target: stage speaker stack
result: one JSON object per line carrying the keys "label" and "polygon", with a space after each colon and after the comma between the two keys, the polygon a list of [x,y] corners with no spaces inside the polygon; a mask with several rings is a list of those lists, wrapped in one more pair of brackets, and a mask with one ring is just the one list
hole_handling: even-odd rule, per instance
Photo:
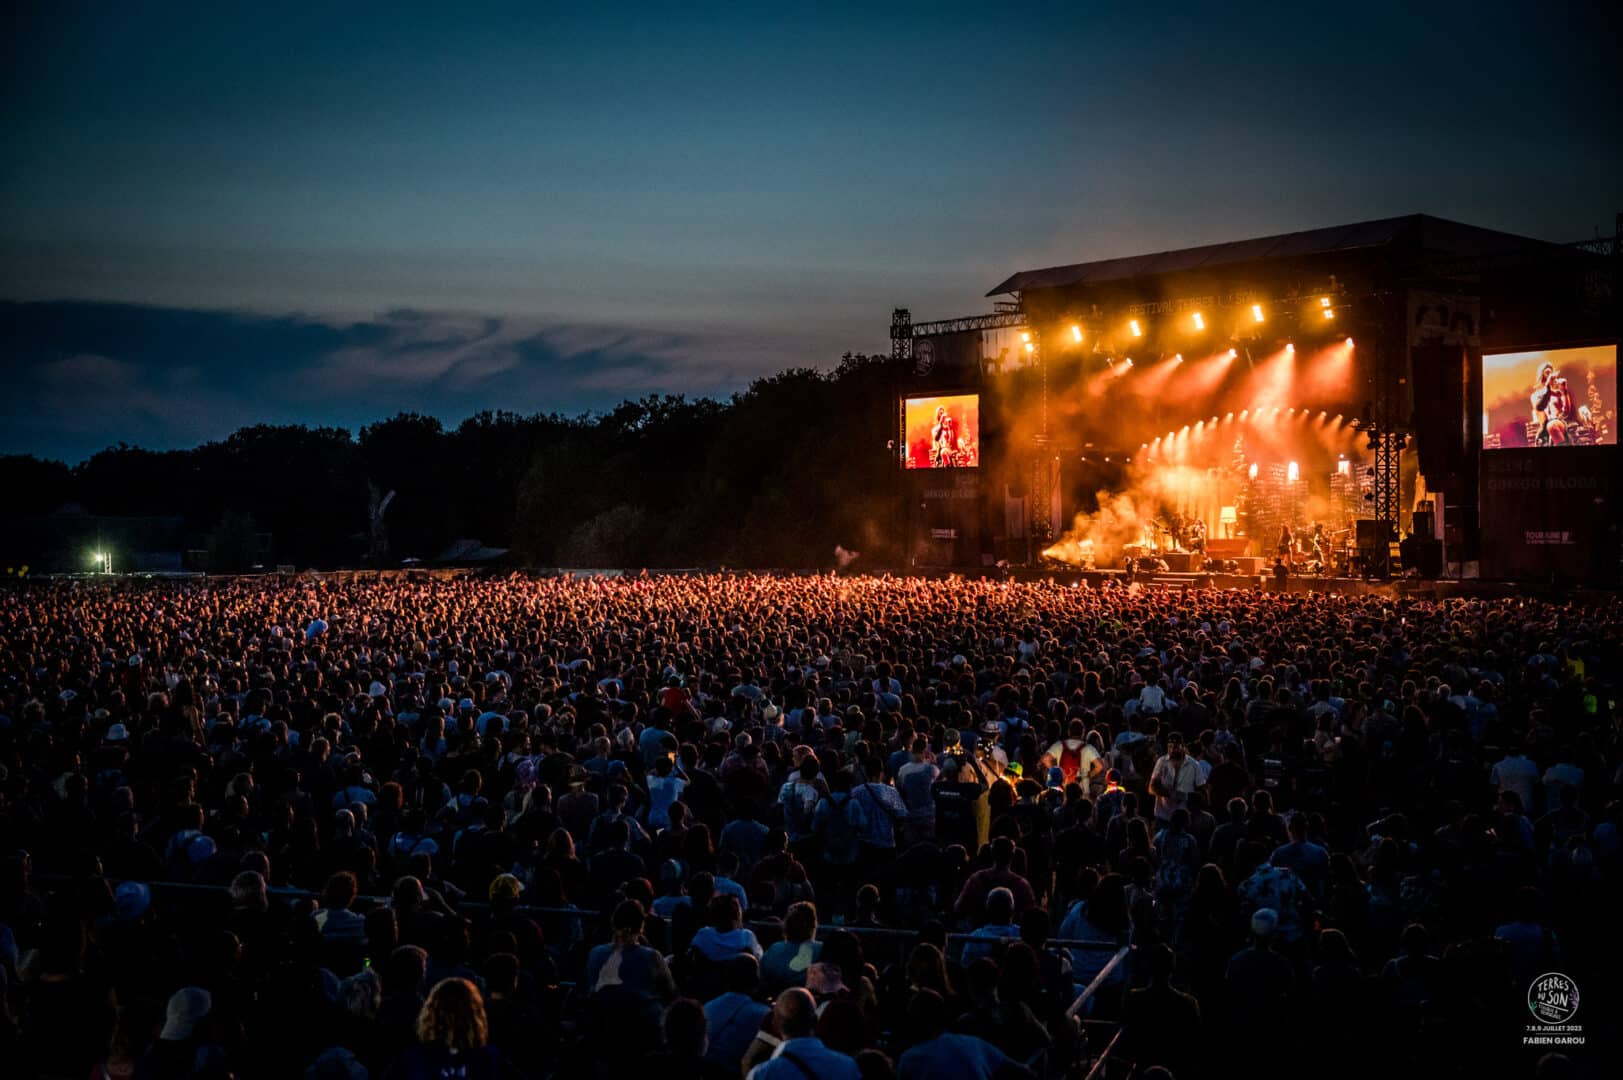
{"label": "stage speaker stack", "polygon": [[1389,576],[1390,568],[1390,548],[1392,528],[1391,523],[1377,519],[1358,519],[1356,523],[1356,536],[1357,546],[1366,576],[1382,578]]}
{"label": "stage speaker stack", "polygon": [[1419,541],[1417,565],[1421,578],[1435,579],[1441,576],[1443,565],[1443,546],[1440,540],[1429,538]]}

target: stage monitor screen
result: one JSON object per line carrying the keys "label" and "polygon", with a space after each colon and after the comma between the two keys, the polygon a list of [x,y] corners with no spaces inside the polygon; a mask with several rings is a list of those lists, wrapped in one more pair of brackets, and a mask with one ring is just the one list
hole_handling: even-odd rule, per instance
{"label": "stage monitor screen", "polygon": [[1599,346],[1483,355],[1484,449],[1617,445],[1617,346]]}
{"label": "stage monitor screen", "polygon": [[979,466],[979,407],[977,394],[906,398],[904,402],[905,468],[912,469],[967,468]]}

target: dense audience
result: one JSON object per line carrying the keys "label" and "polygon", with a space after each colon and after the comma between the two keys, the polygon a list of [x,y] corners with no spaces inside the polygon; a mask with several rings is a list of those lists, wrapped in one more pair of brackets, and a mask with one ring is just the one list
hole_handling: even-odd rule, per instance
{"label": "dense audience", "polygon": [[1567,1075],[1595,1066],[1583,1048],[1551,1054],[1521,1045],[1530,982],[1558,970],[1583,987],[1591,1053],[1614,997],[1619,881],[1619,603],[1228,591],[1184,592],[985,580],[707,575],[576,579],[34,583],[0,593],[0,1056],[9,1075],[63,1077],[382,1077],[615,1076],[819,1079],[1079,1075],[1102,1051],[1144,1076]]}

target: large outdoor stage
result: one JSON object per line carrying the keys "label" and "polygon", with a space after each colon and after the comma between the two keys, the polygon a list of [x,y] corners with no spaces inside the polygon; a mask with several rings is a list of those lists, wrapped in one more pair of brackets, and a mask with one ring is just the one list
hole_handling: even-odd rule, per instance
{"label": "large outdoor stage", "polygon": [[1331,577],[1289,577],[1282,583],[1264,575],[1238,575],[1195,573],[1166,573],[1144,577],[1130,576],[1125,570],[1083,570],[1072,568],[1011,568],[1005,573],[1013,581],[1051,581],[1063,585],[1094,588],[1138,587],[1143,589],[1181,591],[1212,589],[1257,589],[1273,592],[1387,596],[1395,598],[1434,599],[1460,598],[1489,599],[1517,597],[1580,601],[1616,593],[1613,586],[1582,587],[1557,582],[1535,583],[1407,577],[1383,579]]}
{"label": "large outdoor stage", "polygon": [[1218,581],[1272,581],[1276,561],[1286,564],[1292,589],[1417,574],[1432,578],[1609,583],[1619,580],[1616,239],[1606,254],[1416,215],[1288,235],[1016,273],[993,289],[997,309],[984,315],[917,325],[899,308],[891,326],[894,350],[909,372],[897,396],[897,435],[910,569],[1016,567],[1179,581],[1198,572]]}

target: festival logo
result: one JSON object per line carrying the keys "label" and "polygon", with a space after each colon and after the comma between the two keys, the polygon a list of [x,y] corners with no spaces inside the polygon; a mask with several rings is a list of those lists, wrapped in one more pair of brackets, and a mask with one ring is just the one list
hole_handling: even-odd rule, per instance
{"label": "festival logo", "polygon": [[1580,1003],[1579,988],[1574,980],[1560,972],[1550,972],[1537,977],[1528,988],[1527,1004],[1534,1022],[1526,1025],[1523,1040],[1525,1046],[1582,1046],[1585,1042],[1581,1025],[1571,1022],[1578,1012]]}
{"label": "festival logo", "polygon": [[1528,991],[1528,1006],[1534,1018],[1545,1024],[1566,1024],[1576,1013],[1579,1006],[1579,992],[1576,983],[1568,977],[1559,973],[1547,973],[1534,981]]}

